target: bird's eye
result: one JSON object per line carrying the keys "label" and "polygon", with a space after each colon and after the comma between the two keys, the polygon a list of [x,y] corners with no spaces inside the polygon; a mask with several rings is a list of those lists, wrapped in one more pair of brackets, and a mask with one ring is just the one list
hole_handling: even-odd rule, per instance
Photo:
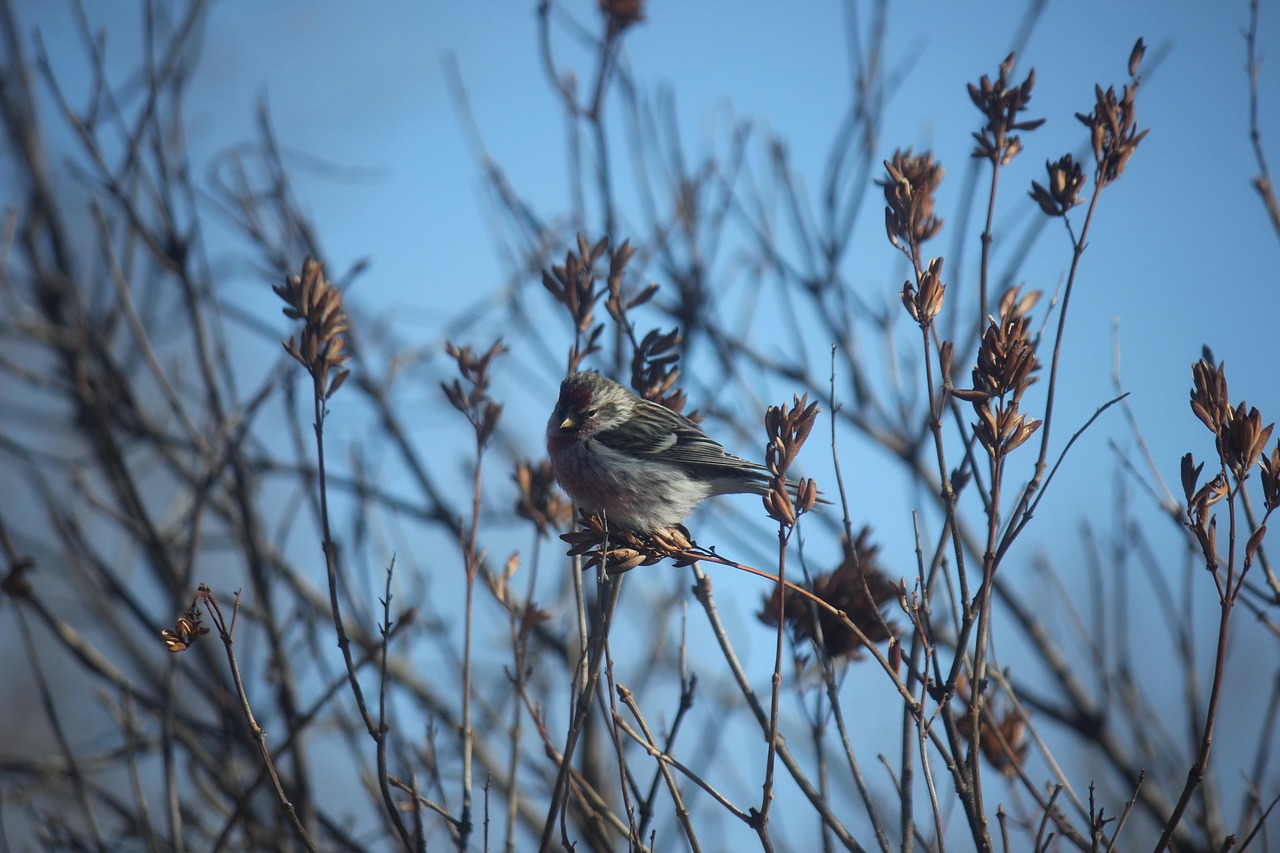
{"label": "bird's eye", "polygon": [[595,408],[591,408],[584,410],[583,415],[584,419],[591,419],[595,417],[598,410]]}

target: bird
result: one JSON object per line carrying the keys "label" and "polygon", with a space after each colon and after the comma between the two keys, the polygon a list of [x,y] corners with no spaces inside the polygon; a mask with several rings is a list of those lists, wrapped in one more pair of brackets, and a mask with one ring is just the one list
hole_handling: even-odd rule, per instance
{"label": "bird", "polygon": [[738,493],[765,494],[770,490],[771,473],[766,467],[731,454],[690,419],[659,404],[640,397],[618,383],[592,370],[568,374],[561,384],[559,397],[546,426],[547,451],[558,482],[580,508],[590,511],[603,510],[609,526],[644,534],[679,524],[707,497]]}

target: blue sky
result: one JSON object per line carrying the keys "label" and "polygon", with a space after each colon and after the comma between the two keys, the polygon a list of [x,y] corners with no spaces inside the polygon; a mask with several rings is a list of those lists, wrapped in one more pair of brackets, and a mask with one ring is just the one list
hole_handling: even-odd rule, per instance
{"label": "blue sky", "polygon": [[[253,136],[253,103],[265,95],[284,144],[350,174],[335,177],[297,169],[298,193],[320,227],[334,270],[367,255],[375,266],[356,297],[431,330],[430,304],[496,287],[504,272],[486,236],[487,212],[478,168],[468,150],[446,85],[445,64],[455,58],[487,147],[521,194],[547,215],[567,208],[563,123],[537,58],[533,9],[513,4],[341,4],[227,2],[216,7],[189,107],[192,140],[212,147]],[[1279,402],[1265,372],[1248,384],[1280,297],[1266,279],[1279,251],[1248,182],[1256,170],[1246,136],[1244,49],[1245,4],[1149,3],[1051,3],[1022,55],[1038,72],[1031,114],[1049,118],[1008,173],[997,222],[1011,223],[1030,179],[1040,177],[1044,160],[1077,147],[1083,133],[1071,113],[1089,108],[1094,83],[1122,82],[1127,51],[1138,34],[1167,55],[1140,95],[1140,122],[1153,129],[1123,180],[1102,201],[1068,336],[1081,385],[1078,408],[1090,411],[1109,389],[1112,321],[1118,322],[1126,376],[1138,413],[1156,417],[1185,396],[1189,365],[1206,341],[1228,365],[1236,388],[1259,406]],[[707,3],[668,8],[656,3],[627,40],[626,61],[647,89],[671,88],[690,150],[706,150],[725,111],[759,122],[786,141],[794,165],[816,189],[847,89],[848,64],[843,45],[844,14],[837,3],[811,4],[798,11],[764,3]],[[883,155],[897,145],[933,148],[950,173],[941,193],[943,215],[951,213],[977,117],[962,86],[1002,60],[1022,17],[1022,4],[995,4],[976,13],[965,3],[890,8],[888,68],[903,80],[887,111]],[[862,228],[855,279],[891,298],[900,269],[876,227]],[[1052,291],[1066,271],[1065,235],[1048,234],[1030,286]],[[1262,73],[1264,138],[1280,139],[1280,111],[1265,108],[1267,93],[1280,91],[1280,68],[1268,61]],[[562,63],[588,78],[592,66],[562,37]],[[1263,9],[1262,48],[1280,44]],[[576,4],[569,12],[593,25],[592,4]],[[934,250],[951,249],[947,233]],[[867,220],[879,220],[874,199]]]}

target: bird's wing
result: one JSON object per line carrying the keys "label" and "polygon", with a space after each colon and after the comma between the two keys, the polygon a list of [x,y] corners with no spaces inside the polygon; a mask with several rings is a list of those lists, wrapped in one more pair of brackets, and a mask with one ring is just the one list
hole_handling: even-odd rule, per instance
{"label": "bird's wing", "polygon": [[638,411],[625,430],[613,429],[599,434],[594,438],[606,447],[639,458],[657,459],[674,464],[756,470],[767,477],[767,470],[762,466],[739,458],[728,453],[723,446],[706,435],[696,423],[681,415],[651,401],[643,401],[643,409]]}

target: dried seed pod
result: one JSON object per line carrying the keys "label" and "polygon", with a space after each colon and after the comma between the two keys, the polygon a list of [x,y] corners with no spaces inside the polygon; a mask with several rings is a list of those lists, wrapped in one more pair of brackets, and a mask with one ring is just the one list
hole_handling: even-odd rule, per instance
{"label": "dried seed pod", "polygon": [[[281,343],[287,353],[304,366],[313,380],[314,393],[318,399],[325,400],[333,396],[345,381],[349,371],[341,369],[351,357],[344,352],[345,340],[342,336],[350,329],[341,305],[341,292],[324,277],[322,265],[309,257],[304,262],[300,276],[287,278],[282,285],[273,285],[273,291],[287,304],[283,311],[287,318],[304,321],[300,342],[291,337]],[[330,380],[329,375],[334,369],[339,372]]]}
{"label": "dried seed pod", "polygon": [[900,240],[916,247],[936,235],[944,222],[934,214],[936,190],[945,172],[928,151],[915,157],[909,149],[895,152],[891,161],[883,161],[889,178],[877,182],[883,188],[886,204],[886,228],[891,243],[900,248]]}
{"label": "dried seed pod", "polygon": [[1025,443],[1042,423],[1037,419],[1028,419],[1019,411],[1021,396],[1036,380],[1034,374],[1040,365],[1031,333],[1028,313],[1038,300],[1038,293],[1021,294],[1019,288],[1011,288],[1001,299],[998,319],[992,318],[980,345],[976,364],[972,371],[974,387],[970,389],[952,389],[952,395],[971,403],[979,419],[974,425],[976,437],[992,456],[1003,456]]}
{"label": "dried seed pod", "polygon": [[532,522],[540,535],[546,536],[552,527],[561,528],[570,521],[571,507],[556,484],[554,472],[548,460],[543,460],[536,465],[521,459],[516,465],[513,475],[519,494],[515,507],[515,514]]}
{"label": "dried seed pod", "polygon": [[1046,167],[1048,175],[1047,188],[1034,181],[1030,194],[1046,215],[1056,217],[1063,216],[1066,212],[1080,203],[1079,195],[1087,180],[1081,165],[1073,160],[1072,154],[1067,154],[1056,162],[1046,161]]}
{"label": "dried seed pod", "polygon": [[579,510],[579,529],[561,535],[561,539],[570,545],[568,556],[585,556],[584,570],[603,565],[609,574],[617,574],[642,565],[652,565],[670,557],[680,565],[686,565],[696,558],[696,545],[682,526],[663,529],[646,534],[608,528],[606,520],[601,513]]}
{"label": "dried seed pod", "polygon": [[[862,528],[854,543],[845,542],[845,559],[833,572],[814,577],[812,592],[835,609],[842,612],[871,642],[894,641],[898,633],[895,625],[882,612],[898,599],[899,587],[886,576],[877,563],[878,547],[870,541],[870,528]],[[834,658],[859,659],[861,655],[860,640],[841,618],[825,610],[816,609],[797,592],[787,591],[784,618],[795,639],[820,639],[826,653]],[[776,587],[771,594],[765,596],[758,618],[765,624],[777,627],[782,594]]]}
{"label": "dried seed pod", "polygon": [[1131,52],[1128,63],[1128,72],[1130,77],[1135,77],[1145,54],[1145,44],[1144,39],[1140,37],[1136,42]]}
{"label": "dried seed pod", "polygon": [[1244,563],[1244,567],[1247,568],[1251,565],[1255,554],[1266,535],[1267,527],[1265,523],[1257,528],[1251,535],[1246,545]]}
{"label": "dried seed pod", "polygon": [[[1095,84],[1095,103],[1091,114],[1077,113],[1076,118],[1089,128],[1092,148],[1097,165],[1096,182],[1099,188],[1115,181],[1123,171],[1131,157],[1149,130],[1138,130],[1136,117],[1135,98],[1138,82],[1131,72],[1132,83],[1123,87],[1121,94],[1117,96],[1113,86],[1105,90]],[[1140,39],[1130,56],[1129,68],[1135,71],[1145,49]]]}
{"label": "dried seed pod", "polygon": [[479,447],[483,448],[492,436],[502,412],[502,406],[491,399],[488,393],[490,367],[494,358],[508,351],[499,338],[483,355],[476,356],[468,345],[460,347],[450,342],[446,342],[446,352],[455,359],[462,378],[469,386],[464,389],[462,382],[456,379],[449,383],[441,383],[441,387],[450,403],[472,423]]}
{"label": "dried seed pod", "polygon": [[1228,410],[1228,421],[1225,439],[1223,443],[1227,464],[1238,478],[1242,479],[1247,476],[1247,472],[1258,459],[1271,435],[1275,424],[1270,424],[1264,427],[1261,422],[1261,415],[1255,407],[1245,412],[1245,404],[1243,400],[1235,410]]}
{"label": "dried seed pod", "polygon": [[202,635],[209,633],[209,629],[201,624],[202,615],[200,609],[193,604],[176,622],[172,629],[166,628],[161,631],[161,638],[167,649],[173,653],[179,653],[186,650]]}
{"label": "dried seed pod", "polygon": [[1033,68],[1022,84],[1011,86],[1007,83],[1017,56],[1012,53],[1000,64],[997,79],[993,82],[984,74],[977,85],[969,84],[968,89],[972,102],[988,119],[981,130],[973,134],[977,143],[971,156],[991,160],[993,164],[1004,165],[1011,161],[1022,148],[1021,140],[1013,131],[1032,131],[1044,124],[1044,119],[1018,121],[1017,116],[1026,110],[1035,82],[1035,73]]}
{"label": "dried seed pod", "polygon": [[[1003,711],[994,695],[981,711],[979,727],[979,740],[981,755],[998,771],[1009,779],[1017,776],[1027,757],[1030,747],[1025,721],[1013,710]],[[958,733],[962,738],[972,744],[973,740],[972,716],[969,711],[972,693],[966,680],[961,680],[957,686],[957,698],[966,707],[955,714]]]}
{"label": "dried seed pod", "polygon": [[1193,412],[1215,435],[1221,437],[1230,415],[1230,409],[1224,363],[1215,365],[1203,358],[1192,366],[1193,384],[1190,401]]}
{"label": "dried seed pod", "polygon": [[1264,507],[1268,510],[1273,510],[1276,506],[1280,506],[1280,441],[1277,444],[1270,454],[1262,456],[1259,461],[1263,491]]}
{"label": "dried seed pod", "polygon": [[1205,464],[1195,465],[1192,453],[1187,453],[1181,459],[1181,479],[1185,497],[1189,505],[1196,490],[1196,485]]}
{"label": "dried seed pod", "polygon": [[[774,475],[770,483],[770,491],[762,497],[766,511],[775,521],[788,526],[794,525],[797,516],[807,511],[820,499],[815,485],[810,487],[787,481],[786,473],[812,430],[819,409],[816,402],[809,403],[806,396],[793,396],[793,404],[767,408],[765,415],[765,423],[768,440],[765,456],[765,467]],[[812,501],[802,493],[806,488],[813,488]]]}

